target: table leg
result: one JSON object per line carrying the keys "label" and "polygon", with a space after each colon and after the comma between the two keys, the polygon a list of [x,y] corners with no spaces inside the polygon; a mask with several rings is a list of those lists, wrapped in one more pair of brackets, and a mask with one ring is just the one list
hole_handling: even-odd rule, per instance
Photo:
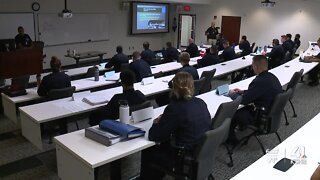
{"label": "table leg", "polygon": [[77,58],[75,59],[76,61],[76,66],[79,67],[80,67],[79,60],[81,59]]}
{"label": "table leg", "polygon": [[39,124],[34,121],[27,115],[24,112],[20,111],[21,123],[22,135],[26,138],[34,145],[41,150],[43,150],[43,147],[41,133],[41,129],[40,124]]}

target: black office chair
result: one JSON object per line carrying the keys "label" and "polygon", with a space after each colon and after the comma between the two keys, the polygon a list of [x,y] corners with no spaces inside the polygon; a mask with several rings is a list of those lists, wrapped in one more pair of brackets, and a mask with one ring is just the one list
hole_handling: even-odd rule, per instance
{"label": "black office chair", "polygon": [[[240,96],[236,98],[238,99],[233,100],[233,101],[220,104],[216,113],[213,119],[212,120],[212,129],[214,129],[222,125],[225,120],[225,119],[229,118],[232,119],[240,104],[242,100],[242,96]],[[230,167],[234,166],[233,165],[233,161],[232,154],[233,154],[232,149],[229,148],[226,143],[225,143],[228,137],[228,135],[226,135],[223,139],[223,144],[227,150],[229,157],[230,161],[227,165]]]}
{"label": "black office chair", "polygon": [[120,68],[120,72],[126,71],[130,70],[129,65],[131,64],[127,63],[122,63]]}
{"label": "black office chair", "polygon": [[259,138],[260,135],[264,135],[271,134],[275,133],[280,143],[281,143],[281,139],[278,133],[278,130],[280,126],[281,118],[282,113],[289,99],[292,94],[293,90],[289,88],[289,90],[283,92],[277,95],[272,103],[270,111],[268,112],[263,108],[259,108],[257,111],[255,120],[258,124],[254,126],[255,125],[249,125],[248,128],[252,130],[253,130],[253,132],[247,136],[246,136],[239,141],[244,143],[240,144],[242,145],[247,144],[249,140],[253,135],[257,140],[264,155],[265,153],[266,155],[265,149],[262,143]]}
{"label": "black office chair", "polygon": [[213,79],[214,75],[216,71],[216,69],[212,69],[214,70],[207,71],[203,71],[201,75],[201,78],[205,77],[205,81],[199,93],[202,94],[210,91],[212,87],[211,88],[211,83]]}
{"label": "black office chair", "polygon": [[186,148],[179,146],[175,145],[174,137],[172,140],[171,146],[176,150],[174,164],[174,168],[170,169],[157,165],[156,162],[151,166],[177,179],[186,180],[202,180],[207,178],[209,180],[213,180],[214,178],[212,174],[215,163],[215,159],[217,152],[218,148],[223,141],[223,137],[227,136],[228,134],[231,122],[230,118],[224,120],[222,124],[218,127],[212,130],[207,131],[200,139],[193,152],[188,151]]}
{"label": "black office chair", "polygon": [[[293,116],[293,117],[297,117],[297,115],[295,109],[291,100],[294,96],[294,91],[295,93],[296,86],[301,78],[303,74],[304,70],[305,69],[301,69],[300,71],[295,72],[287,85],[286,90],[284,91],[286,91],[290,89],[292,89],[292,94],[289,99],[289,102],[293,110],[294,115]],[[286,125],[289,125],[289,122],[288,122],[285,110],[283,111],[286,119]]]}
{"label": "black office chair", "polygon": [[86,74],[86,78],[95,77],[95,75],[96,67],[91,67],[89,68],[88,69]]}
{"label": "black office chair", "polygon": [[62,98],[71,97],[75,91],[76,87],[74,86],[69,87],[60,89],[56,89],[50,90],[47,97],[51,100],[61,99]]}
{"label": "black office chair", "polygon": [[284,63],[289,61],[292,60],[292,53],[288,51],[285,53],[285,56],[283,64]]}
{"label": "black office chair", "polygon": [[203,77],[202,78],[198,80],[194,80],[194,96],[196,96],[200,94],[200,91],[204,84],[206,79],[207,78]]}
{"label": "black office chair", "polygon": [[255,52],[254,49],[254,48],[256,44],[255,42],[253,43],[252,44],[250,50],[251,48],[251,52]]}

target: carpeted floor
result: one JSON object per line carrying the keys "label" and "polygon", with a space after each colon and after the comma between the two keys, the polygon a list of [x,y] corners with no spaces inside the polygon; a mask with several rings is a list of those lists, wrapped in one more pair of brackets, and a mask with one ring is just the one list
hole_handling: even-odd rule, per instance
{"label": "carpeted floor", "polygon": [[[16,125],[1,115],[0,116],[0,179],[6,180],[17,179],[23,180],[30,179],[36,180],[39,179],[50,179],[54,180],[59,179],[57,174],[55,150],[53,145],[48,144],[50,150],[46,152],[41,152],[24,138]],[[279,132],[280,136],[284,140],[316,115],[320,109],[320,98],[317,97],[320,95],[320,86],[311,87],[299,82],[293,102],[295,106],[298,117],[294,118],[292,116],[293,114],[290,105],[286,105],[286,111],[289,119],[290,125],[286,126],[283,118]],[[263,155],[258,144],[254,138],[252,138],[247,145],[242,147],[234,152],[234,167],[230,168],[226,165],[229,159],[224,148],[220,146],[216,161],[216,165],[214,169],[214,175],[217,180],[229,179],[251,164]],[[123,179],[129,179],[139,173],[140,159],[140,153],[136,153],[136,154],[126,157],[123,162]],[[267,149],[271,149],[277,145],[278,141],[275,135],[271,135],[261,138]],[[108,165],[99,168],[98,179],[108,179]],[[87,127],[87,120],[85,119],[80,121],[80,127],[82,128]],[[219,80],[214,82],[215,87],[219,84],[227,82]],[[75,130],[74,123],[71,123],[69,129],[71,131]],[[168,176],[166,179],[170,179]]]}

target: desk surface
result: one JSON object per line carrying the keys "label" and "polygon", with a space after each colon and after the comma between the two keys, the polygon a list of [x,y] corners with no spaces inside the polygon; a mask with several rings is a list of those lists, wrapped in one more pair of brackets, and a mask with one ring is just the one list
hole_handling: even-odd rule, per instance
{"label": "desk surface", "polygon": [[77,53],[73,55],[74,54],[65,55],[65,57],[68,57],[77,59],[81,59],[95,57],[101,56],[107,53],[103,52],[97,51],[89,51],[87,52]]}
{"label": "desk surface", "polygon": [[[317,140],[319,139],[320,135],[320,131],[318,130],[320,126],[320,113],[301,128],[272,150],[267,154],[262,157],[231,179],[233,180],[240,180],[257,179],[262,180],[279,179],[283,180],[306,179],[304,180],[310,179],[312,174],[319,164],[320,160],[320,145]],[[287,158],[294,160],[299,163],[294,164],[287,172],[283,172],[275,169],[273,167],[279,160],[285,157],[285,151]],[[306,164],[300,163],[301,157],[304,153],[304,148],[306,157],[307,155],[307,160]]]}

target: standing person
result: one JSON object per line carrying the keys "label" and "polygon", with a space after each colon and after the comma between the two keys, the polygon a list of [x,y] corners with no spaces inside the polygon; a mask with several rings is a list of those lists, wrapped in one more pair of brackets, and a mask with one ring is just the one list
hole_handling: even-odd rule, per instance
{"label": "standing person", "polygon": [[177,49],[173,47],[171,42],[167,42],[166,44],[167,48],[164,50],[162,54],[163,54],[164,61],[163,59],[162,63],[166,63],[176,61],[178,60],[179,53]]}
{"label": "standing person", "polygon": [[219,28],[215,27],[215,23],[213,22],[211,22],[211,26],[205,31],[205,35],[207,36],[207,43],[208,45],[212,45],[216,43],[216,37],[219,32],[218,33],[218,29]]}
{"label": "standing person", "polygon": [[143,150],[141,156],[141,163],[140,180],[159,180],[163,178],[164,174],[151,166],[152,162],[158,164],[159,166],[171,168],[173,167],[173,161],[175,158],[173,149],[170,144],[170,139],[171,135],[174,135],[176,144],[185,147],[186,150],[191,153],[194,149],[199,139],[204,133],[210,129],[211,123],[211,117],[205,102],[199,98],[193,96],[194,90],[194,84],[192,76],[188,73],[184,72],[178,72],[173,79],[173,88],[171,92],[172,95],[170,104],[166,107],[162,115],[155,119],[154,118],[153,124],[149,131],[148,136],[149,140],[159,142],[161,144]]}
{"label": "standing person", "polygon": [[61,72],[61,62],[56,56],[52,56],[50,63],[51,68],[52,72],[51,74],[44,76],[37,91],[38,95],[41,96],[47,96],[50,90],[56,89],[60,89],[64,88],[71,87],[71,83],[70,78],[68,75],[63,72]]}
{"label": "standing person", "polygon": [[25,34],[24,29],[22,26],[19,26],[18,29],[18,33],[15,37],[15,39],[16,49],[20,49],[31,48],[33,47],[33,43],[32,40],[28,34]]}
{"label": "standing person", "polygon": [[198,47],[194,42],[195,41],[191,38],[189,38],[189,44],[186,49],[185,52],[188,52],[190,56],[190,58],[197,57],[199,56],[199,52]]}
{"label": "standing person", "polygon": [[250,54],[251,53],[251,49],[249,41],[247,40],[247,36],[243,35],[240,41],[239,45],[239,49],[242,50],[241,55],[241,56],[245,56]]}
{"label": "standing person", "polygon": [[129,63],[129,59],[128,56],[123,53],[123,49],[122,46],[117,46],[116,49],[117,54],[113,56],[110,60],[105,66],[105,68],[109,68],[114,67],[115,72],[120,72],[121,64]]}
{"label": "standing person", "polygon": [[129,69],[134,72],[136,77],[136,81],[139,82],[144,78],[150,76],[152,73],[149,64],[145,61],[141,59],[140,54],[139,52],[135,51],[132,56],[133,62],[129,64]]}
{"label": "standing person", "polygon": [[150,44],[148,43],[150,42],[144,42],[143,45],[144,50],[141,53],[141,59],[145,60],[149,65],[152,65],[152,62],[153,58],[157,58],[156,57],[153,51],[149,49]]}
{"label": "standing person", "polygon": [[[296,34],[293,42],[294,46],[293,46],[296,51],[300,46],[301,44],[300,38],[300,34]],[[297,52],[292,52],[295,53]]]}

